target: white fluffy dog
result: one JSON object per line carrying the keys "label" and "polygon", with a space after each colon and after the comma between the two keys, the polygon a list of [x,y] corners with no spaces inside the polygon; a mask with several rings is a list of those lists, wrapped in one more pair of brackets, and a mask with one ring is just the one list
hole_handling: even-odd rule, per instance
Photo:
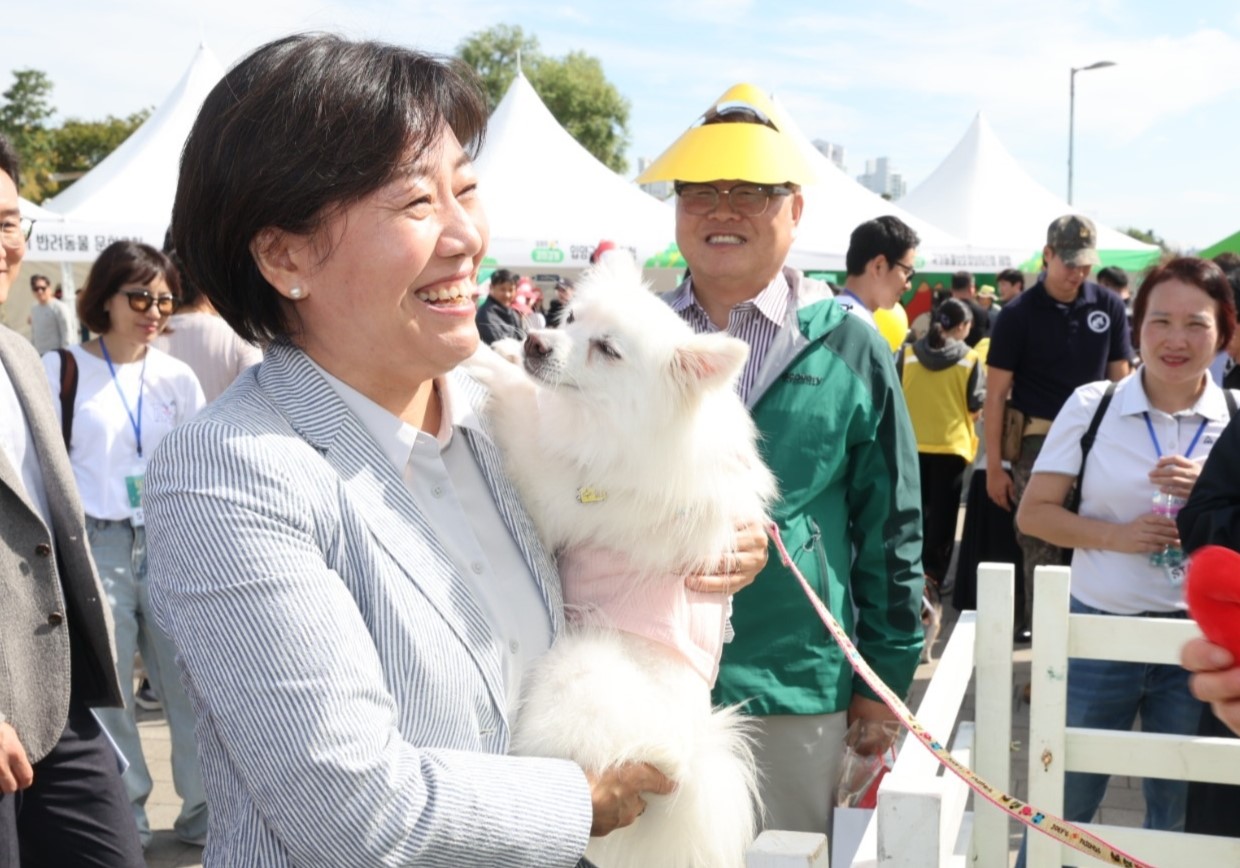
{"label": "white fluffy dog", "polygon": [[526,676],[512,744],[516,754],[568,757],[590,770],[635,760],[650,762],[678,783],[672,795],[649,797],[646,813],[633,825],[591,842],[586,856],[604,868],[739,868],[754,836],[757,801],[754,765],[743,722],[734,709],[711,710],[709,690],[717,672],[728,605],[725,595],[688,592],[685,576],[711,572],[731,551],[737,522],[761,519],[776,492],[772,476],[758,456],[754,424],[733,389],[748,354],[746,343],[724,335],[697,335],[642,284],[640,270],[625,256],[609,256],[579,286],[566,328],[532,332],[524,347],[523,370],[483,350],[470,367],[490,384],[493,432],[545,545],[559,556],[571,628]]}

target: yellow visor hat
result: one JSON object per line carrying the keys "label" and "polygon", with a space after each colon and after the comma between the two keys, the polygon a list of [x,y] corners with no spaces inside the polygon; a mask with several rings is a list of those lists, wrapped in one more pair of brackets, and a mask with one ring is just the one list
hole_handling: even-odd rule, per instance
{"label": "yellow visor hat", "polygon": [[681,136],[636,179],[639,184],[660,181],[707,182],[718,180],[735,180],[763,184],[793,183],[799,185],[810,183],[817,179],[813,168],[788,131],[783,115],[769,98],[753,85],[739,83],[728,90]]}

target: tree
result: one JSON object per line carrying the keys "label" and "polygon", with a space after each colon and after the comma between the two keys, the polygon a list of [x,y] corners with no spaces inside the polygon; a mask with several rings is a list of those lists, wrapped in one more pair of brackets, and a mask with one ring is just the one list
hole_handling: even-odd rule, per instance
{"label": "tree", "polygon": [[1141,230],[1134,227],[1130,227],[1119,230],[1138,241],[1158,246],[1166,253],[1173,253],[1177,252],[1162,238],[1155,234],[1154,230]]}
{"label": "tree", "polygon": [[0,106],[0,131],[8,137],[21,158],[23,169],[21,193],[29,197],[39,194],[37,177],[46,175],[52,159],[51,141],[45,123],[54,113],[50,100],[53,84],[44,72],[33,69],[13,70],[14,82],[2,95],[3,102]]}
{"label": "tree", "polygon": [[0,131],[10,138],[21,159],[22,171],[21,195],[38,202],[59,192],[73,181],[57,180],[55,176],[66,174],[75,175],[87,172],[104,159],[151,115],[150,107],[123,118],[108,116],[100,122],[69,118],[57,127],[50,127],[47,122],[56,113],[50,99],[54,86],[46,74],[38,69],[13,70],[14,83],[1,95],[4,101],[0,105]]}
{"label": "tree", "polygon": [[515,76],[519,58],[524,71],[541,56],[537,37],[525,35],[521,27],[502,24],[479,32],[465,39],[457,48],[457,56],[475,71],[480,80],[487,98],[489,112],[494,110],[509,88]]}
{"label": "tree", "polygon": [[[52,171],[58,175],[78,175],[86,173],[97,165],[129,137],[151,115],[151,108],[145,108],[122,119],[110,115],[101,121],[86,121],[70,118],[58,128],[51,131],[53,146],[53,155]],[[46,195],[54,195],[69,185],[73,179],[53,180],[49,178],[45,184]]]}
{"label": "tree", "polygon": [[612,170],[622,174],[628,170],[624,152],[628,144],[627,129],[629,104],[606,79],[599,61],[584,52],[571,52],[561,60],[540,57],[530,71],[529,78],[532,85],[553,115],[578,142]]}
{"label": "tree", "polygon": [[598,59],[579,51],[571,52],[563,58],[551,58],[542,54],[536,37],[527,34],[518,26],[498,25],[468,36],[457,48],[457,57],[473,69],[480,78],[491,111],[501,101],[516,75],[518,56],[521,68],[532,86],[556,119],[583,147],[615,172],[623,173],[628,170],[624,154],[628,141],[629,103],[606,78]]}

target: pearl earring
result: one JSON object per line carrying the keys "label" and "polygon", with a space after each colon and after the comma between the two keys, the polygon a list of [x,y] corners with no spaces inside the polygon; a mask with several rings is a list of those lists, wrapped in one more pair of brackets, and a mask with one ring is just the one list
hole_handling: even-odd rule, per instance
{"label": "pearl earring", "polygon": [[300,286],[294,286],[290,288],[289,293],[290,298],[297,300],[304,298],[305,292]]}

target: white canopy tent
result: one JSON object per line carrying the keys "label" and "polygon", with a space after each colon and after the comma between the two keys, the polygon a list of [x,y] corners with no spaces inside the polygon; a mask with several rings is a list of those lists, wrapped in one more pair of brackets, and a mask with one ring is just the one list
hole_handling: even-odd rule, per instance
{"label": "white canopy tent", "polygon": [[136,131],[111,154],[62,193],[42,203],[45,209],[62,217],[60,221],[37,218],[30,242],[30,258],[53,262],[93,261],[105,246],[123,237],[141,240],[156,246],[161,246],[170,218],[177,181],[181,151],[204,98],[222,76],[225,70],[205,44],[200,44],[186,72],[163,103]]}
{"label": "white canopy tent", "polygon": [[674,242],[673,210],[605,166],[573,139],[555,119],[520,72],[491,117],[484,146],[474,163],[481,182],[480,191],[492,234],[486,264],[514,268],[576,269],[585,267],[594,248],[605,238],[632,251],[641,263]]}
{"label": "white canopy tent", "polygon": [[[1048,225],[1059,216],[1082,212],[1037,183],[1008,152],[980,111],[962,139],[927,179],[900,201],[909,211],[959,236],[970,244],[1018,251],[1017,265],[1043,249]],[[1143,243],[1109,227],[1098,225],[1098,248],[1103,258],[1127,267],[1141,268],[1158,255],[1158,247]]]}
{"label": "white canopy tent", "polygon": [[782,105],[788,130],[811,163],[818,176],[817,182],[803,187],[805,203],[802,219],[789,258],[791,265],[804,269],[843,271],[851,233],[861,223],[886,215],[896,216],[914,229],[921,240],[918,251],[919,271],[956,270],[993,271],[1017,265],[1009,251],[971,248],[962,240],[944,229],[867,189],[832,162],[813,146]]}

